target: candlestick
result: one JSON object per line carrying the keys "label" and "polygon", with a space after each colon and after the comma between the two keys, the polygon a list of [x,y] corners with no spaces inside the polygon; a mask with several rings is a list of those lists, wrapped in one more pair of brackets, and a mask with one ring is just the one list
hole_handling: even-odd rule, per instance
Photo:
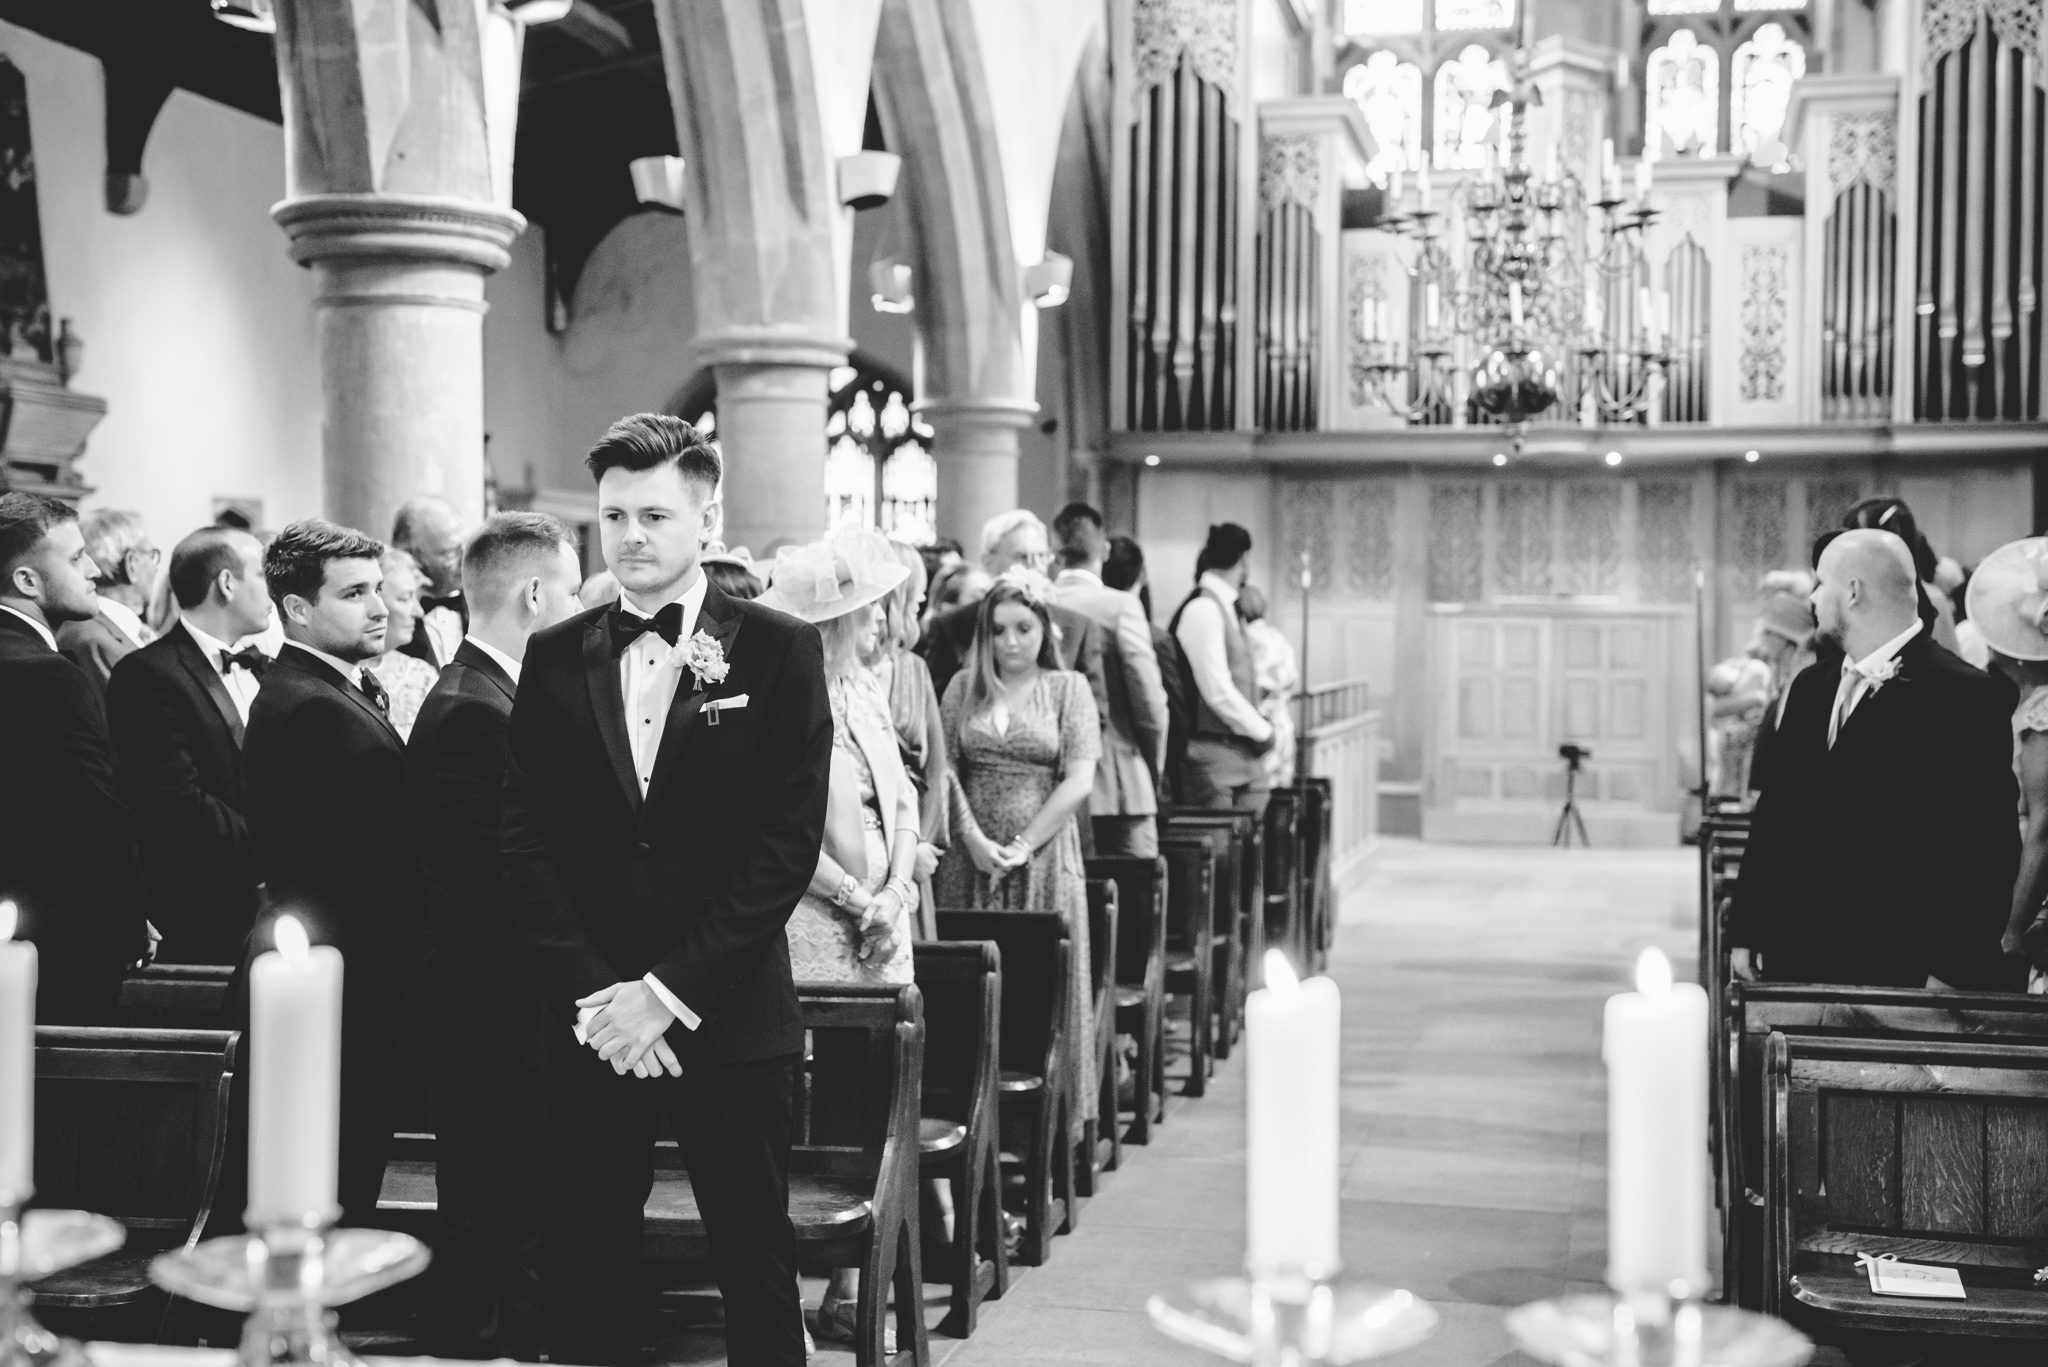
{"label": "candlestick", "polygon": [[1638,959],[1636,992],[1616,995],[1606,1002],[1603,1052],[1609,1075],[1609,1284],[1622,1294],[1697,1295],[1706,1290],[1707,1114],[1707,998],[1698,984],[1673,982],[1670,963],[1660,951],[1649,949]]}
{"label": "candlestick", "polygon": [[1324,976],[1300,981],[1283,953],[1272,949],[1265,957],[1266,986],[1247,998],[1247,1263],[1254,1275],[1281,1274],[1326,1279],[1338,1268],[1338,1112],[1340,995],[1334,982]]}
{"label": "candlestick", "polygon": [[1647,334],[1653,329],[1653,320],[1651,302],[1651,291],[1647,285],[1640,285],[1637,290],[1636,304],[1637,312],[1637,325]]}
{"label": "candlestick", "polygon": [[1505,1323],[1511,1338],[1529,1357],[1561,1367],[1801,1367],[1815,1352],[1814,1344],[1785,1321],[1729,1306],[1648,1297],[1619,1299],[1601,1295],[1571,1295],[1524,1305],[1508,1313]]}
{"label": "candlestick", "polygon": [[251,1071],[248,1223],[253,1227],[278,1222],[331,1221],[338,1216],[337,1188],[342,956],[333,946],[309,946],[304,929],[294,916],[278,916],[273,932],[278,949],[259,956],[250,969]]}
{"label": "candlestick", "polygon": [[125,1230],[112,1219],[81,1211],[40,1209],[24,1213],[18,1199],[0,1203],[0,1367],[90,1367],[90,1360],[79,1342],[49,1332],[33,1318],[26,1285],[113,1252],[125,1241]]}
{"label": "candlestick", "polygon": [[38,978],[38,959],[35,945],[14,940],[19,918],[15,902],[0,902],[0,1205],[23,1202],[33,1189],[33,1175],[35,1002]]}

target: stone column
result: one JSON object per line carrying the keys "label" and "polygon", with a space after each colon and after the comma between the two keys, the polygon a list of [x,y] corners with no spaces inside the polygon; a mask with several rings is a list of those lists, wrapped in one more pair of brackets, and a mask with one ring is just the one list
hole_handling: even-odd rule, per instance
{"label": "stone column", "polygon": [[292,258],[317,272],[326,516],[382,537],[399,502],[418,493],[441,494],[470,522],[482,515],[484,482],[482,344],[484,277],[503,267],[524,220],[509,207],[522,29],[500,5],[412,0],[299,0],[278,7],[277,55],[285,121],[288,196],[272,213],[289,238]]}
{"label": "stone column", "polygon": [[1019,432],[1033,421],[1038,410],[1035,402],[1020,400],[935,399],[920,405],[920,412],[933,429],[932,453],[937,465],[937,532],[959,539],[972,559],[977,553],[981,527],[990,517],[1018,506]]}
{"label": "stone column", "polygon": [[845,363],[846,347],[843,338],[747,340],[727,336],[699,342],[699,354],[714,369],[718,398],[718,438],[724,457],[724,538],[729,545],[749,547],[757,557],[770,556],[777,545],[814,539],[822,533],[825,504],[824,467],[828,371]]}

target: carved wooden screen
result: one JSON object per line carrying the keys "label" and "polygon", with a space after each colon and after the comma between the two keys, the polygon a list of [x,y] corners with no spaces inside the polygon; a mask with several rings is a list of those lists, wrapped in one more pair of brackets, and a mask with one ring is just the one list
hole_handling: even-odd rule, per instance
{"label": "carved wooden screen", "polygon": [[1828,177],[1831,195],[1824,234],[1821,371],[1823,416],[1830,419],[1880,420],[1889,416],[1893,389],[1895,272],[1897,220],[1893,199],[1897,157],[1895,120],[1888,113],[1837,116],[1829,132]]}
{"label": "carved wooden screen", "polygon": [[1262,431],[1304,431],[1316,428],[1321,345],[1317,320],[1322,292],[1320,236],[1313,215],[1320,173],[1316,141],[1306,136],[1268,136],[1261,141],[1260,210],[1254,302],[1257,332],[1256,410]]}
{"label": "carved wooden screen", "polygon": [[2044,37],[2043,0],[1927,0],[1923,12],[1923,92],[1919,103],[1920,161],[1916,318],[1915,414],[1926,419],[2037,419],[2044,416],[2043,288],[2048,285],[2048,260],[2044,260],[2044,118],[2048,112],[2048,40]]}
{"label": "carved wooden screen", "polygon": [[1135,0],[1132,23],[1136,93],[1129,136],[1131,163],[1127,243],[1129,323],[1126,384],[1127,423],[1132,430],[1228,430],[1235,425],[1239,213],[1238,16],[1234,0]]}
{"label": "carved wooden screen", "polygon": [[24,77],[12,63],[0,56],[0,354],[49,362],[53,359],[50,321],[40,235],[35,163],[30,136],[29,112]]}

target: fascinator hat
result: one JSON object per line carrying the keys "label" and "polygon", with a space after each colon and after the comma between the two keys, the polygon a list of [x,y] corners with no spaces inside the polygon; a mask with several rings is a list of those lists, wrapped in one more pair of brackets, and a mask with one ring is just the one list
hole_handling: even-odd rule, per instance
{"label": "fascinator hat", "polygon": [[723,564],[737,567],[753,574],[760,574],[763,567],[756,563],[748,548],[743,546],[729,548],[721,541],[713,540],[704,545],[700,554],[700,564]]}
{"label": "fascinator hat", "polygon": [[886,537],[867,528],[847,528],[822,541],[780,548],[771,568],[769,586],[757,602],[815,625],[877,603],[904,582],[911,572],[895,556]]}
{"label": "fascinator hat", "polygon": [[2011,659],[2022,661],[2048,661],[2048,537],[2031,537],[2005,544],[1985,557],[1970,580],[1966,598],[1967,618],[1976,623],[1990,649]]}

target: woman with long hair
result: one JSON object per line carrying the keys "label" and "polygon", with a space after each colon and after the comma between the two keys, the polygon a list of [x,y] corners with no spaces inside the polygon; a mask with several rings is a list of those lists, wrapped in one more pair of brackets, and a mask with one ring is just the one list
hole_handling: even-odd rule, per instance
{"label": "woman with long hair", "polygon": [[1015,567],[996,579],[980,606],[970,661],[950,682],[941,707],[944,732],[953,768],[951,812],[954,839],[933,880],[939,905],[999,910],[1054,911],[1064,918],[1071,942],[1069,1029],[1074,1127],[1094,1117],[1098,1084],[1090,1021],[1090,952],[1084,866],[1076,815],[1089,800],[1102,739],[1098,714],[1086,676],[1061,668],[1051,621],[1052,586],[1041,574]]}
{"label": "woman with long hair", "polygon": [[919,793],[921,838],[915,871],[920,896],[919,937],[936,940],[935,900],[930,882],[939,858],[951,840],[948,801],[948,764],[939,699],[926,662],[914,652],[923,631],[919,612],[925,589],[925,558],[919,549],[891,540],[890,547],[908,573],[906,580],[881,601],[885,623],[867,662],[885,699],[906,768]]}

